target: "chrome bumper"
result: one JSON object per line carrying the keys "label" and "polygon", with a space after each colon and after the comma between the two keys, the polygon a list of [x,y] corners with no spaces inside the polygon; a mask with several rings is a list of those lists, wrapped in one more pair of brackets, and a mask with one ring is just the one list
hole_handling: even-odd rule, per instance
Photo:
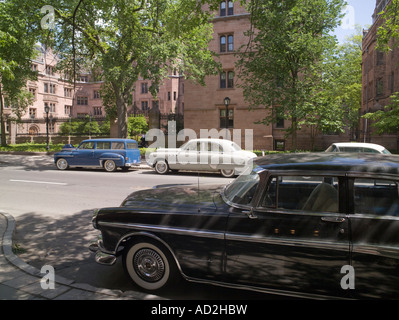
{"label": "chrome bumper", "polygon": [[89,244],[89,249],[90,251],[95,253],[95,261],[100,264],[110,266],[116,263],[117,258],[115,255],[105,252],[102,248],[102,240],[99,236],[98,240],[94,241]]}

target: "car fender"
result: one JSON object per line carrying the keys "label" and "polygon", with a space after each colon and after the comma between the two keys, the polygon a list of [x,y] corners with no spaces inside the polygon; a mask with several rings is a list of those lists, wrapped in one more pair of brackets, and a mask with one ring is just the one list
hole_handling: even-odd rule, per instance
{"label": "car fender", "polygon": [[102,154],[101,155],[99,158],[100,162],[103,163],[107,160],[112,160],[119,166],[123,166],[125,162],[125,158],[120,154],[112,152],[106,152]]}

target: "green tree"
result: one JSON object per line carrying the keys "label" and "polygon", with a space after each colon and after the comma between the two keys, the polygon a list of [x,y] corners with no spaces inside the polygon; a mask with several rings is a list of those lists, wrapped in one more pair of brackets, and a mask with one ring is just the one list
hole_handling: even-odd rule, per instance
{"label": "green tree", "polygon": [[297,149],[296,134],[301,121],[308,116],[307,109],[312,102],[311,94],[320,83],[320,71],[317,70],[324,53],[334,47],[336,42],[335,38],[328,33],[338,25],[344,0],[289,0],[276,2],[272,0],[255,0],[248,3],[248,10],[251,14],[252,29],[247,34],[250,40],[249,44],[241,49],[237,65],[238,67],[245,99],[254,107],[263,106],[268,110],[261,122],[267,125],[275,122],[282,116],[290,120],[291,126],[286,130],[287,134],[291,134],[293,148]]}
{"label": "green tree", "polygon": [[301,125],[305,125],[311,128],[312,138],[313,143],[316,135],[321,132],[325,133],[330,132],[344,132],[344,126],[351,128],[352,133],[356,134],[359,122],[359,111],[361,107],[362,69],[361,65],[362,59],[362,32],[360,27],[357,27],[357,33],[346,39],[342,45],[338,45],[334,48],[325,52],[321,65],[316,68],[315,78],[320,77],[319,84],[313,88],[304,109],[304,115],[299,123]]}
{"label": "green tree", "polygon": [[396,92],[391,96],[391,100],[389,104],[384,107],[384,110],[379,110],[372,113],[368,113],[363,116],[365,118],[373,121],[372,126],[376,129],[378,134],[390,133],[393,134],[399,134],[399,92]]}
{"label": "green tree", "polygon": [[114,98],[118,125],[118,135],[123,138],[128,136],[127,119],[127,105],[136,81],[141,77],[151,81],[150,91],[156,98],[157,88],[168,73],[175,68],[184,73],[185,77],[203,83],[206,75],[215,73],[217,64],[207,46],[212,34],[212,26],[210,22],[210,13],[203,9],[203,5],[209,4],[211,9],[217,8],[220,2],[216,0],[170,0],[166,1],[156,0],[98,0],[94,1],[74,0],[31,0],[30,5],[39,8],[45,5],[53,5],[55,12],[55,26],[52,32],[53,46],[63,55],[65,69],[74,70],[79,67],[102,71],[97,74],[106,83]]}
{"label": "green tree", "polygon": [[18,6],[12,1],[2,1],[0,4],[0,120],[1,142],[2,147],[6,145],[6,139],[4,109],[5,98],[8,104],[12,106],[13,116],[18,120],[24,113],[27,107],[32,102],[32,97],[26,89],[26,83],[28,79],[32,80],[36,79],[37,74],[31,70],[31,60],[37,53],[35,44],[39,33],[35,27],[28,23],[25,15],[20,12]]}
{"label": "green tree", "polygon": [[137,137],[140,134],[145,133],[147,132],[149,128],[145,117],[143,116],[130,116],[128,119],[128,126],[129,136],[133,137]]}
{"label": "green tree", "polygon": [[381,26],[378,28],[377,35],[377,49],[385,51],[390,51],[392,48],[392,46],[398,46],[397,40],[399,37],[399,0],[394,0],[388,5],[387,5],[385,9],[379,13],[380,18],[383,22]]}

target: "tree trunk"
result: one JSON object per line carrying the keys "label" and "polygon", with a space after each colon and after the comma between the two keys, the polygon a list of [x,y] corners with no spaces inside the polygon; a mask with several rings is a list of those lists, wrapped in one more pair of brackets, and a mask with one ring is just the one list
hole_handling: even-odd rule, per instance
{"label": "tree trunk", "polygon": [[1,84],[0,85],[0,122],[1,140],[1,146],[5,147],[6,145],[7,147],[6,138],[6,134],[3,110],[4,110],[3,98]]}
{"label": "tree trunk", "polygon": [[127,122],[128,124],[127,109],[127,102],[123,95],[116,84],[112,84],[113,86],[116,99],[117,115],[118,137],[119,138],[124,138],[124,139],[128,138],[128,129]]}

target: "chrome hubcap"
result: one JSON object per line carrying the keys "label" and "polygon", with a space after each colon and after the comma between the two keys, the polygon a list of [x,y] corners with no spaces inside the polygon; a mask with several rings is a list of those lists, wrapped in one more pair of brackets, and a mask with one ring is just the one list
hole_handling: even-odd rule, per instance
{"label": "chrome hubcap", "polygon": [[153,250],[144,248],[140,250],[135,254],[133,259],[134,264],[134,268],[136,272],[140,277],[146,281],[151,282],[155,282],[160,280],[163,276],[165,272],[165,266],[163,261],[161,257],[158,253]]}
{"label": "chrome hubcap", "polygon": [[160,172],[165,172],[167,167],[166,168],[166,164],[163,162],[158,162],[157,165],[157,170]]}

